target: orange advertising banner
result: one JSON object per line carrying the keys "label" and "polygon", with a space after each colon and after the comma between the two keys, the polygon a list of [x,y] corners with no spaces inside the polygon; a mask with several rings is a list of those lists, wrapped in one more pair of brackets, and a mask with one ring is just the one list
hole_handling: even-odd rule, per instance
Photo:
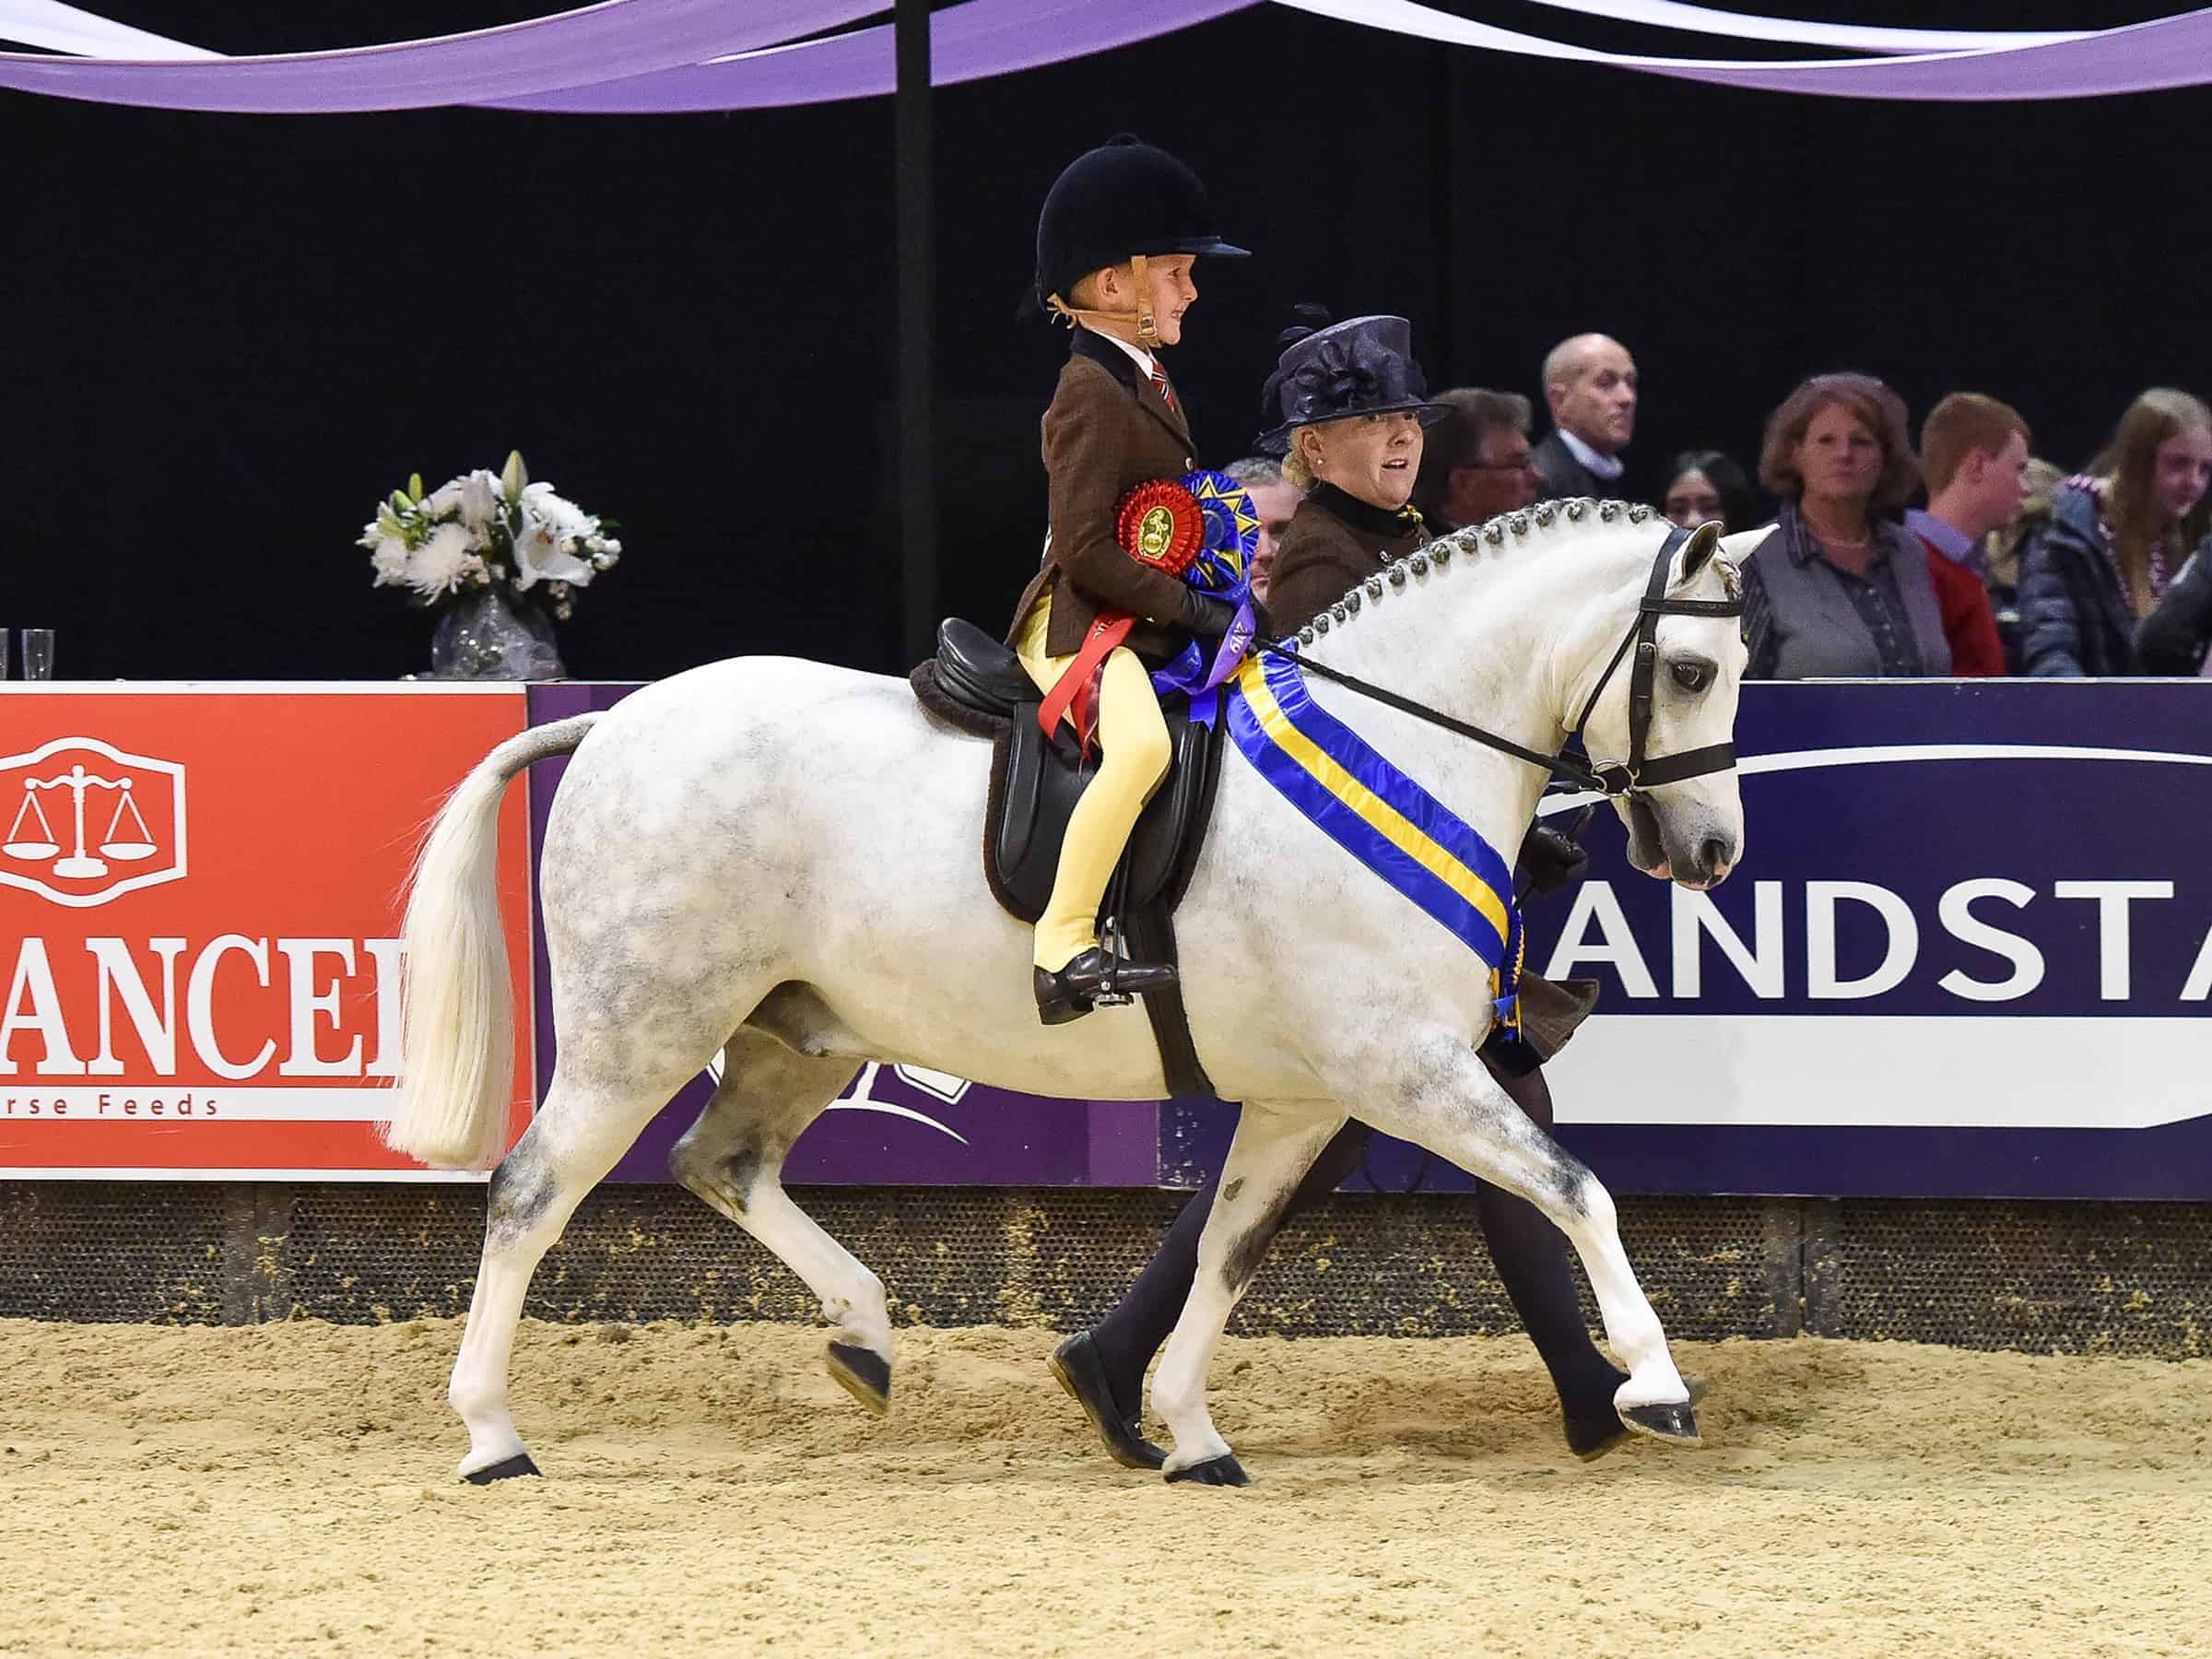
{"label": "orange advertising banner", "polygon": [[[399,1060],[399,924],[403,885],[423,828],[443,797],[487,751],[525,726],[522,687],[16,685],[0,686],[0,1177],[435,1178],[379,1139]],[[526,1124],[531,1106],[529,871],[524,787],[518,780],[503,803],[498,867],[518,1029],[511,1138]]]}

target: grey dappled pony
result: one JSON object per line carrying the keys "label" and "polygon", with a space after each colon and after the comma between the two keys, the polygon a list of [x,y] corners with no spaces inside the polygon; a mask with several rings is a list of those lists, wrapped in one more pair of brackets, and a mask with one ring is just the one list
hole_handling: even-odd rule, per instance
{"label": "grey dappled pony", "polygon": [[[721,1086],[671,1155],[676,1178],[787,1264],[821,1300],[837,1380],[877,1411],[889,1398],[894,1347],[883,1284],[791,1201],[780,1180],[786,1150],[866,1061],[908,1063],[1036,1095],[1154,1100],[1167,1087],[1142,1009],[1110,1007],[1064,1028],[1039,1025],[1029,987],[1030,933],[993,901],[976,852],[991,747],[928,716],[902,681],[796,660],[743,657],[698,668],[641,690],[613,709],[529,731],[487,755],[441,811],[416,872],[407,909],[405,1055],[390,1143],[432,1165],[481,1168],[498,1155],[512,1066],[511,993],[492,875],[499,802],[508,780],[535,759],[574,751],[544,835],[540,883],[559,1054],[545,1102],[491,1179],[485,1252],[449,1394],[471,1437],[460,1471],[477,1481],[535,1472],[507,1406],[510,1359],[530,1276],[575,1208],[669,1098],[721,1049]],[[1662,1329],[1626,1258],[1604,1186],[1512,1104],[1476,1054],[1493,1017],[1487,972],[1464,945],[1342,851],[1241,759],[1225,758],[1210,833],[1178,915],[1185,1002],[1197,1047],[1222,1096],[1244,1102],[1189,1299],[1154,1380],[1151,1400],[1174,1438],[1169,1475],[1240,1483],[1243,1479],[1206,1408],[1206,1371],[1229,1314],[1260,1263],[1269,1220],[1348,1113],[1531,1200],[1568,1234],[1589,1274],[1612,1347],[1630,1371],[1615,1402],[1630,1428],[1695,1443],[1695,1423]],[[1576,501],[1457,534],[1366,587],[1303,654],[1547,754],[1559,747],[1632,623],[1669,526],[1642,510]],[[1546,783],[1537,768],[1309,676],[1312,696],[1511,857]],[[1668,615],[1661,623],[1647,752],[1657,758],[1729,741],[1745,654],[1733,620]],[[1717,884],[1742,854],[1741,802],[1732,769],[1617,798],[1638,867],[1696,888]],[[1667,599],[1724,599],[1740,585],[1710,525],[1674,553]],[[1629,753],[1628,676],[1606,681],[1584,735],[1594,759]]]}

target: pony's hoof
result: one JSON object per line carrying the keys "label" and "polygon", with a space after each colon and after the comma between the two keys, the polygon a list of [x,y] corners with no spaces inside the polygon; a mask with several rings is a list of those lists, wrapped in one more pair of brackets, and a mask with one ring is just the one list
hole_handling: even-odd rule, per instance
{"label": "pony's hoof", "polygon": [[1631,1431],[1684,1447],[1696,1448],[1702,1444],[1693,1407],[1688,1401],[1677,1403],[1664,1403],[1618,1406],[1620,1421]]}
{"label": "pony's hoof", "polygon": [[829,1375],[871,1413],[879,1417],[888,1414],[891,1381],[890,1365],[883,1357],[865,1347],[831,1341],[829,1345],[825,1361]]}
{"label": "pony's hoof", "polygon": [[528,1454],[524,1453],[465,1474],[463,1477],[468,1484],[480,1487],[500,1481],[523,1477],[541,1477],[541,1472]]}
{"label": "pony's hoof", "polygon": [[1166,1473],[1165,1478],[1168,1483],[1191,1483],[1219,1487],[1241,1488],[1251,1485],[1251,1478],[1242,1469],[1234,1455],[1226,1454]]}

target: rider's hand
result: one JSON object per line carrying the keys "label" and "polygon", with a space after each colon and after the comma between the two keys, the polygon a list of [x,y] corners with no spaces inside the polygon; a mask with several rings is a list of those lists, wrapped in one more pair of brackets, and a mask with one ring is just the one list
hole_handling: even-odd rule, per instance
{"label": "rider's hand", "polygon": [[1253,641],[1263,641],[1277,638],[1277,630],[1264,604],[1255,596],[1248,599],[1254,619]]}
{"label": "rider's hand", "polygon": [[1580,879],[1588,871],[1589,854],[1571,835],[1539,822],[1531,827],[1521,848],[1518,862],[1527,874],[1533,890],[1544,894],[1557,891]]}
{"label": "rider's hand", "polygon": [[1194,634],[1207,638],[1218,638],[1227,633],[1237,616],[1236,608],[1227,602],[1187,586],[1183,589],[1180,625]]}

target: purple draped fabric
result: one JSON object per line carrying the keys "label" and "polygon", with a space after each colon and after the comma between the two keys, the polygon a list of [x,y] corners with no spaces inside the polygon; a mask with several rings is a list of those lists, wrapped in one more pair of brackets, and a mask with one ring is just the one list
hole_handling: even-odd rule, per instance
{"label": "purple draped fabric", "polygon": [[[750,53],[743,58],[500,101],[500,107],[565,113],[630,113],[718,111],[812,103],[890,93],[895,86],[892,27],[884,25],[805,44]],[[935,13],[932,21],[932,84],[951,85],[1053,64],[1147,40],[1248,7],[1257,0],[970,0]]]}
{"label": "purple draped fabric", "polygon": [[[892,29],[883,25],[794,45],[777,45],[883,11],[879,0],[611,0],[579,11],[469,34],[340,52],[163,63],[0,54],[0,87],[147,107],[255,112],[328,112],[469,104],[551,112],[644,113],[758,108],[881,95],[893,89]],[[1746,63],[1603,53],[1519,36],[1394,0],[1290,0],[1318,14],[1434,40],[1481,31],[1465,45],[1634,69],[1712,84],[1824,96],[1954,101],[2087,97],[2160,89],[2212,82],[2212,9],[2058,41],[1994,51],[1855,60]],[[1244,8],[1256,0],[970,0],[937,13],[933,22],[934,81],[944,86],[1034,67],[1140,41]]]}
{"label": "purple draped fabric", "polygon": [[164,108],[260,113],[310,113],[421,108],[486,101],[668,70],[842,25],[882,10],[880,0],[610,0],[604,4],[523,23],[437,39],[336,52],[165,62],[0,54],[0,86],[83,100]]}
{"label": "purple draped fabric", "polygon": [[2112,29],[2064,42],[1989,53],[1782,66],[1775,64],[1647,65],[1655,72],[1708,83],[1819,96],[1940,101],[1985,101],[2093,97],[2198,86],[2212,80],[2212,8]]}

